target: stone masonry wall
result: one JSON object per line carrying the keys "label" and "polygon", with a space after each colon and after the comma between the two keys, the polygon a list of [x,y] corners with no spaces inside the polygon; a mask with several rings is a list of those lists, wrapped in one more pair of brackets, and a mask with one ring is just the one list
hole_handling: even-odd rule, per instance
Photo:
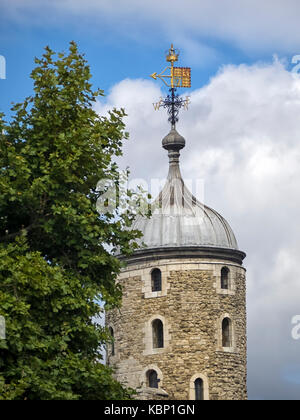
{"label": "stone masonry wall", "polygon": [[[122,308],[106,313],[106,325],[114,329],[115,345],[115,355],[111,356],[111,349],[108,345],[107,361],[109,365],[115,366],[117,379],[128,386],[140,389],[147,386],[146,379],[146,371],[153,368],[158,372],[160,390],[168,393],[169,399],[181,400],[194,399],[194,379],[201,376],[205,385],[205,399],[233,400],[247,399],[246,382],[246,314],[245,291],[245,271],[242,266],[227,261],[161,260],[161,261],[130,267],[121,274],[119,280],[123,287]],[[152,342],[151,320],[160,318],[164,324],[164,349],[153,349]],[[231,348],[222,348],[221,326],[224,316],[232,319],[233,342]],[[163,287],[164,293],[149,293],[150,288],[151,270],[156,267],[162,271]],[[230,288],[227,292],[220,289],[220,271],[226,265],[230,271]]]}

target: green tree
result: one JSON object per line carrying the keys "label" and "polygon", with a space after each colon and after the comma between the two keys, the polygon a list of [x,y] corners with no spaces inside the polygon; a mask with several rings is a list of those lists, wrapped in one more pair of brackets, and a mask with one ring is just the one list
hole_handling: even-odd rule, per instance
{"label": "green tree", "polygon": [[[127,255],[137,247],[136,240],[141,232],[129,230],[135,216],[128,212],[109,211],[99,215],[96,208],[97,199],[103,192],[96,189],[97,182],[106,178],[118,184],[118,168],[114,159],[121,154],[123,139],[128,138],[123,121],[124,110],[113,109],[107,117],[100,116],[92,109],[98,95],[103,95],[102,90],[92,91],[90,69],[84,57],[79,54],[76,44],[72,41],[68,53],[55,54],[48,46],[41,59],[36,59],[36,66],[31,75],[34,83],[34,94],[12,108],[14,115],[9,124],[4,121],[4,114],[0,116],[0,313],[6,319],[6,340],[0,340],[0,399],[128,399],[132,394],[112,378],[111,369],[98,362],[101,358],[100,347],[110,339],[108,332],[94,320],[101,315],[100,300],[113,307],[120,303],[121,289],[116,280],[122,263],[112,254],[117,249]],[[140,198],[127,190],[127,196],[134,202]]]}

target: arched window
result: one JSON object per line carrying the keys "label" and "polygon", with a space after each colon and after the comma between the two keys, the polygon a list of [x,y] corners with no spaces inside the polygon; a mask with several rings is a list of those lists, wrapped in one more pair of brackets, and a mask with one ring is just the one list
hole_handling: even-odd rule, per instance
{"label": "arched window", "polygon": [[155,268],[151,273],[151,282],[152,292],[161,291],[162,289],[161,271],[157,268]]}
{"label": "arched window", "polygon": [[205,374],[198,372],[193,375],[190,380],[189,385],[189,399],[192,400],[209,400],[209,384],[207,376]]}
{"label": "arched window", "polygon": [[152,322],[152,330],[153,344],[153,348],[163,348],[164,346],[164,341],[163,324],[161,320],[157,319]]}
{"label": "arched window", "polygon": [[197,378],[194,382],[195,392],[195,400],[204,400],[204,389],[203,380],[201,378]]}
{"label": "arched window", "polygon": [[153,388],[158,388],[158,383],[159,381],[157,373],[155,370],[149,370],[146,375],[147,379],[147,383],[148,387]]}
{"label": "arched window", "polygon": [[229,289],[229,269],[227,267],[223,267],[221,270],[221,289]]}
{"label": "arched window", "polygon": [[232,329],[231,320],[228,318],[224,318],[222,322],[222,347],[226,347],[228,348],[232,346]]}
{"label": "arched window", "polygon": [[115,354],[114,338],[114,331],[112,327],[109,327],[109,332],[111,336],[112,341],[111,342],[111,356],[114,356]]}

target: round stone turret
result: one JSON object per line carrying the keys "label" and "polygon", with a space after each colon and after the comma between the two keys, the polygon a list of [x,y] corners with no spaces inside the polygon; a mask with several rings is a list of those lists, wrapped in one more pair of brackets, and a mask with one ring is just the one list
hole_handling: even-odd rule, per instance
{"label": "round stone turret", "polygon": [[137,390],[139,399],[166,400],[206,400],[210,399],[231,400],[243,400],[247,398],[246,379],[246,299],[245,270],[242,264],[245,254],[239,250],[234,234],[226,220],[217,212],[198,201],[187,188],[181,176],[179,165],[180,150],[185,146],[185,140],[173,127],[162,143],[169,156],[169,173],[164,187],[152,205],[152,218],[138,217],[132,228],[142,231],[141,248],[126,260],[127,266],[122,271],[118,279],[123,289],[122,308],[109,311],[106,315],[106,324],[114,338],[114,343],[108,346],[107,363],[115,368],[116,377],[120,382]]}

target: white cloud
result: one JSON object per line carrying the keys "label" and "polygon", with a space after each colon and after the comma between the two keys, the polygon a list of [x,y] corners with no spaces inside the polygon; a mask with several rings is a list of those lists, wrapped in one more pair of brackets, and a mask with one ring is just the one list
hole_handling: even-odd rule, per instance
{"label": "white cloud", "polygon": [[[165,113],[162,111],[154,111],[153,103],[158,101],[162,94],[157,84],[151,82],[146,80],[136,80],[126,79],[114,86],[105,101],[98,102],[96,109],[100,114],[104,114],[113,107],[119,108],[124,107],[128,115],[124,120],[126,123],[126,128],[130,135],[130,141],[124,145],[124,156],[123,165],[131,167],[133,178],[145,178],[150,179],[148,175],[152,173],[153,169],[153,162],[156,162],[156,167],[159,171],[159,163],[162,163],[164,157],[159,145],[161,134],[165,132],[168,126],[165,122]],[[161,170],[157,176],[162,176],[163,172]],[[147,158],[151,155],[151,159]]]}
{"label": "white cloud", "polygon": [[37,0],[12,0],[1,5],[3,15],[21,21],[27,20],[31,24],[44,24],[46,20],[53,23],[66,22],[73,17],[80,18],[80,24],[84,25],[84,19],[89,18],[89,28],[100,29],[108,24],[113,32],[118,30],[125,36],[132,36],[147,43],[158,33],[163,34],[170,39],[176,39],[180,47],[186,44],[186,39],[190,39],[194,44],[200,43],[196,49],[205,49],[204,54],[214,55],[213,48],[203,47],[203,40],[215,40],[229,43],[245,51],[282,52],[293,54],[299,53],[300,28],[299,23],[300,4],[298,0],[266,0],[262,2],[258,0],[244,0],[240,2],[233,0],[184,0],[148,0],[144,1],[136,0],[87,0],[83,2],[79,0],[54,0],[41,2]]}
{"label": "white cloud", "polygon": [[[291,339],[291,318],[300,312],[300,287],[298,263],[300,252],[300,226],[298,222],[300,206],[300,122],[300,80],[287,71],[282,63],[275,59],[271,65],[235,66],[224,67],[206,86],[191,93],[191,104],[188,112],[181,111],[178,131],[185,136],[187,143],[181,154],[182,173],[186,179],[205,178],[205,201],[228,219],[236,234],[242,249],[248,253],[245,262],[248,273],[249,374],[249,396],[271,398],[298,398],[299,390],[295,384],[285,384],[283,371],[297,365],[300,343]],[[139,80],[125,80],[114,87],[106,102],[98,105],[98,110],[102,112],[115,105],[125,107],[129,115],[127,119],[131,139],[126,146],[123,164],[128,164],[132,170],[132,176],[141,178],[162,177],[167,174],[167,152],[161,149],[161,139],[168,131],[166,111],[153,111],[152,104],[161,94],[155,82]]]}

